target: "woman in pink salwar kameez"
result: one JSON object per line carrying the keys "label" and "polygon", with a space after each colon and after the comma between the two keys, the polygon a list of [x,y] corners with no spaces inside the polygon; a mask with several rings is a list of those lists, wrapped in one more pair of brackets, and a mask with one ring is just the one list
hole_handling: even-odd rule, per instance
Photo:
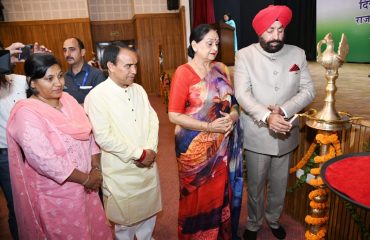
{"label": "woman in pink salwar kameez", "polygon": [[12,110],[7,127],[8,139],[9,161],[13,195],[20,239],[100,239],[112,239],[112,234],[107,222],[101,202],[97,192],[100,186],[102,179],[100,171],[100,152],[94,141],[91,130],[91,126],[81,106],[68,94],[63,92],[64,81],[60,66],[56,59],[51,54],[35,54],[25,61],[25,71],[33,95],[29,98],[18,102]]}

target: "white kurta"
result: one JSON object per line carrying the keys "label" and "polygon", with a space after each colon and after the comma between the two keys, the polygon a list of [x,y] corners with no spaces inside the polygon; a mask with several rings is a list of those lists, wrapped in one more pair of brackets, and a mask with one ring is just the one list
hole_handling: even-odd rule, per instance
{"label": "white kurta", "polygon": [[162,207],[158,172],[156,164],[151,168],[138,168],[133,161],[139,159],[142,153],[143,149],[150,149],[157,152],[159,122],[157,115],[151,106],[145,91],[140,85],[134,83],[126,88],[122,88],[109,78],[97,86],[86,96],[84,108],[92,124],[95,138],[102,151],[101,162],[103,177],[103,194],[108,197],[106,209],[108,218],[114,222],[125,225],[131,225],[148,218],[160,211]]}

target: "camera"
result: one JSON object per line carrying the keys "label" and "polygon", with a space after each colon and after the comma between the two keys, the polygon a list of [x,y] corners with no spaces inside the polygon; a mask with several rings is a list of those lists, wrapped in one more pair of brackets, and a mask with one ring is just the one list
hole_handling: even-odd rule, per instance
{"label": "camera", "polygon": [[33,46],[32,44],[27,44],[29,45],[25,45],[23,48],[19,49],[23,52],[19,53],[18,58],[20,60],[24,60],[26,59],[32,54]]}
{"label": "camera", "polygon": [[10,57],[11,59],[10,51],[8,50],[0,50],[0,74],[7,74],[11,73],[11,62]]}

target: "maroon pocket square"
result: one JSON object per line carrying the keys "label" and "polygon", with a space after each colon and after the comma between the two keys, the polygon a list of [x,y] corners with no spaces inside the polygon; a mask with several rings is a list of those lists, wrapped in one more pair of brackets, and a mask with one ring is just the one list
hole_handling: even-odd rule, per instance
{"label": "maroon pocket square", "polygon": [[297,66],[299,65],[294,64],[294,66],[293,64],[289,71],[290,72],[300,71],[299,70],[301,69]]}

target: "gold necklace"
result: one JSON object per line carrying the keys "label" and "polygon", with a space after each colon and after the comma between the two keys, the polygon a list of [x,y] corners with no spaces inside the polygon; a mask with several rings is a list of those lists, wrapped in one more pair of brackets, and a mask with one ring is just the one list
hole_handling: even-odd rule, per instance
{"label": "gold necklace", "polygon": [[58,105],[56,106],[54,106],[48,103],[48,101],[47,103],[45,99],[37,95],[34,95],[37,99],[54,108],[58,110],[59,110],[62,108],[62,104],[59,100],[58,102]]}

